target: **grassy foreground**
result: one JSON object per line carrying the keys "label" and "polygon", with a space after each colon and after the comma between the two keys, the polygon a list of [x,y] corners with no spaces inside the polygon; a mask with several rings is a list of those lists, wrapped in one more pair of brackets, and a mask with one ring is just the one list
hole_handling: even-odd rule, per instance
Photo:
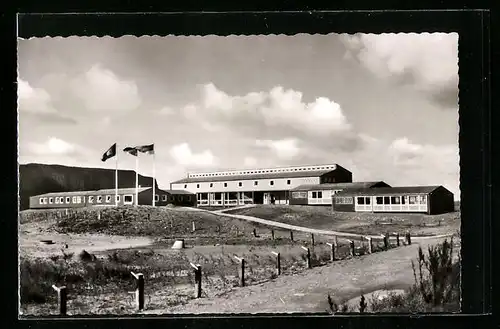
{"label": "grassy foreground", "polygon": [[[203,253],[198,251],[193,252],[181,251],[156,252],[151,250],[123,250],[110,252],[102,255],[94,255],[84,252],[78,255],[65,254],[55,255],[48,258],[22,258],[20,264],[20,286],[21,308],[24,315],[42,315],[57,314],[57,304],[56,295],[51,286],[67,286],[69,296],[68,307],[70,314],[130,314],[135,312],[132,301],[132,297],[128,292],[135,289],[131,271],[145,274],[145,294],[149,309],[162,308],[186,303],[194,297],[194,276],[189,262],[202,265],[203,281],[203,297],[215,297],[230,291],[239,285],[239,263],[234,257],[233,253],[224,251]],[[254,285],[276,278],[276,257],[269,252],[274,249],[281,252],[281,275],[292,275],[306,270],[306,259],[304,251],[298,246],[275,246],[274,248],[264,247],[254,248],[238,255],[246,260],[245,277],[246,285]],[[311,261],[313,267],[325,265],[329,261],[330,253],[325,245],[312,248]],[[348,245],[340,245],[337,251],[338,259],[350,258]]]}
{"label": "grassy foreground", "polygon": [[460,257],[458,262],[453,262],[453,250],[456,246],[452,240],[450,241],[445,240],[442,244],[428,247],[426,255],[420,246],[416,262],[412,261],[412,265],[415,282],[413,286],[403,294],[389,293],[388,296],[382,299],[378,299],[374,296],[368,300],[362,295],[358,304],[355,308],[345,302],[340,305],[334,302],[330,295],[327,296],[329,307],[329,311],[333,314],[340,312],[344,313],[355,312],[386,312],[413,313],[436,312],[460,312]]}

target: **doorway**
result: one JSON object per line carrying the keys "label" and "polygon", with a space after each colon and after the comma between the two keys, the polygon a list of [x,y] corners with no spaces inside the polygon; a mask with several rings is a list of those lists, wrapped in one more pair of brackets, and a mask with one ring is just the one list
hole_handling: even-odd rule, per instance
{"label": "doorway", "polygon": [[262,192],[254,192],[253,203],[256,204],[263,204],[264,202],[264,193]]}

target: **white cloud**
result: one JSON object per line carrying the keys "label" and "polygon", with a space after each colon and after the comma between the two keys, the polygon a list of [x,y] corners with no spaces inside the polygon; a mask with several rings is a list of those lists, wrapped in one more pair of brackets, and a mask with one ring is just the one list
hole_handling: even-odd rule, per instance
{"label": "white cloud", "polygon": [[216,164],[217,159],[210,150],[205,150],[199,153],[193,153],[188,143],[182,143],[172,147],[170,150],[170,155],[178,164],[186,166],[211,166]]}
{"label": "white cloud", "polygon": [[346,46],[348,55],[344,58],[356,58],[373,73],[383,78],[396,78],[398,82],[406,80],[420,91],[428,93],[436,101],[447,107],[456,108],[458,100],[458,33],[422,33],[398,34],[370,34],[342,35],[341,39]]}
{"label": "white cloud", "polygon": [[122,79],[110,70],[102,67],[99,65],[94,65],[84,74],[71,81],[71,89],[73,94],[82,100],[88,110],[101,111],[126,111],[138,108],[142,102],[136,83],[131,80]]}
{"label": "white cloud", "polygon": [[51,97],[47,91],[41,88],[33,88],[28,82],[18,78],[18,107],[20,111],[43,114],[52,114],[57,112],[53,107],[51,103]]}
{"label": "white cloud", "polygon": [[282,140],[257,140],[256,143],[257,146],[264,147],[268,148],[274,153],[281,159],[291,159],[295,157],[300,153],[300,149],[298,146],[298,141],[295,139],[284,139]]}
{"label": "white cloud", "polygon": [[275,134],[274,138],[285,138],[280,136],[280,132],[291,129],[316,136],[326,136],[348,131],[352,128],[343,113],[339,104],[325,97],[319,97],[313,102],[307,103],[303,101],[301,92],[296,91],[278,86],[267,92],[251,92],[242,96],[232,96],[218,89],[211,83],[204,86],[200,102],[192,103],[184,107],[182,111],[185,117],[190,121],[209,122],[214,126],[218,126],[230,128],[236,125],[241,131],[259,129],[264,125]]}
{"label": "white cloud", "polygon": [[73,154],[79,150],[77,146],[55,137],[49,137],[46,142],[40,143],[28,143],[28,150],[32,153],[36,155],[69,155]]}

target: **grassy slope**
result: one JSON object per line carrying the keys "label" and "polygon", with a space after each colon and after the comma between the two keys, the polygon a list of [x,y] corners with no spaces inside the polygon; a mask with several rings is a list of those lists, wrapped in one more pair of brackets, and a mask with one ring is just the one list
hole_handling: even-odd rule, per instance
{"label": "grassy slope", "polygon": [[454,233],[460,228],[460,213],[456,212],[452,213],[432,216],[420,214],[384,214],[336,212],[332,212],[331,207],[313,206],[303,206],[260,205],[250,208],[232,210],[226,211],[230,213],[251,216],[274,221],[295,225],[328,230],[333,230],[363,234],[378,234],[386,232],[402,232],[409,230],[414,234],[424,235],[437,234]]}

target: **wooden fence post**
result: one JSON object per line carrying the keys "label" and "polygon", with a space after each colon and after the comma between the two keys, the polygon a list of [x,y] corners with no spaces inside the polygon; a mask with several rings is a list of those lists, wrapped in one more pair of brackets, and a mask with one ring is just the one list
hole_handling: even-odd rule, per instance
{"label": "wooden fence post", "polygon": [[270,252],[276,256],[276,272],[277,276],[281,275],[281,268],[280,257],[280,253],[278,252]]}
{"label": "wooden fence post", "polygon": [[240,272],[240,286],[243,287],[245,286],[245,260],[244,258],[240,258],[236,256],[234,256],[240,263],[241,264],[239,272]]}
{"label": "wooden fence post", "polygon": [[396,237],[396,245],[399,246],[400,246],[400,240],[399,233],[395,232],[394,233]]}
{"label": "wooden fence post", "polygon": [[293,232],[294,231],[290,231],[290,240],[293,241],[294,241]]}
{"label": "wooden fence post", "polygon": [[275,240],[275,233],[273,229],[272,228],[271,233],[272,240]]}
{"label": "wooden fence post", "polygon": [[330,245],[330,259],[332,262],[335,261],[335,244],[333,243],[326,243],[329,247]]}
{"label": "wooden fence post", "polygon": [[370,237],[365,238],[368,240],[368,252],[369,254],[373,253],[373,245],[372,238]]}
{"label": "wooden fence post", "polygon": [[192,225],[192,232],[194,233],[196,230],[195,222],[193,220]]}
{"label": "wooden fence post", "polygon": [[314,246],[315,246],[314,234],[312,232],[311,234],[311,245]]}
{"label": "wooden fence post", "polygon": [[353,258],[355,255],[355,245],[353,240],[347,240],[349,241],[350,249],[350,254]]}
{"label": "wooden fence post", "polygon": [[411,236],[409,231],[407,231],[406,234],[406,240],[408,245],[411,245]]}
{"label": "wooden fence post", "polygon": [[132,276],[136,279],[137,287],[135,292],[136,300],[136,305],[138,310],[143,310],[144,308],[144,275],[141,273],[137,273],[131,272]]}
{"label": "wooden fence post", "polygon": [[254,227],[253,232],[254,237],[257,237],[257,233],[255,228]]}
{"label": "wooden fence post", "polygon": [[300,247],[305,250],[307,252],[306,257],[306,265],[308,269],[311,269],[312,268],[311,259],[310,249],[306,247],[302,246]]}
{"label": "wooden fence post", "polygon": [[387,235],[383,235],[383,238],[384,250],[388,250],[389,246],[388,237]]}
{"label": "wooden fence post", "polygon": [[195,298],[201,298],[202,292],[202,276],[201,265],[197,264],[190,263],[190,265],[194,268],[195,286]]}
{"label": "wooden fence post", "polygon": [[59,311],[60,315],[66,315],[67,313],[67,289],[65,286],[59,287],[52,285],[52,288],[58,293],[58,297]]}
{"label": "wooden fence post", "polygon": [[97,214],[98,216],[97,215],[99,221],[100,219],[101,221],[101,213],[99,210]]}

